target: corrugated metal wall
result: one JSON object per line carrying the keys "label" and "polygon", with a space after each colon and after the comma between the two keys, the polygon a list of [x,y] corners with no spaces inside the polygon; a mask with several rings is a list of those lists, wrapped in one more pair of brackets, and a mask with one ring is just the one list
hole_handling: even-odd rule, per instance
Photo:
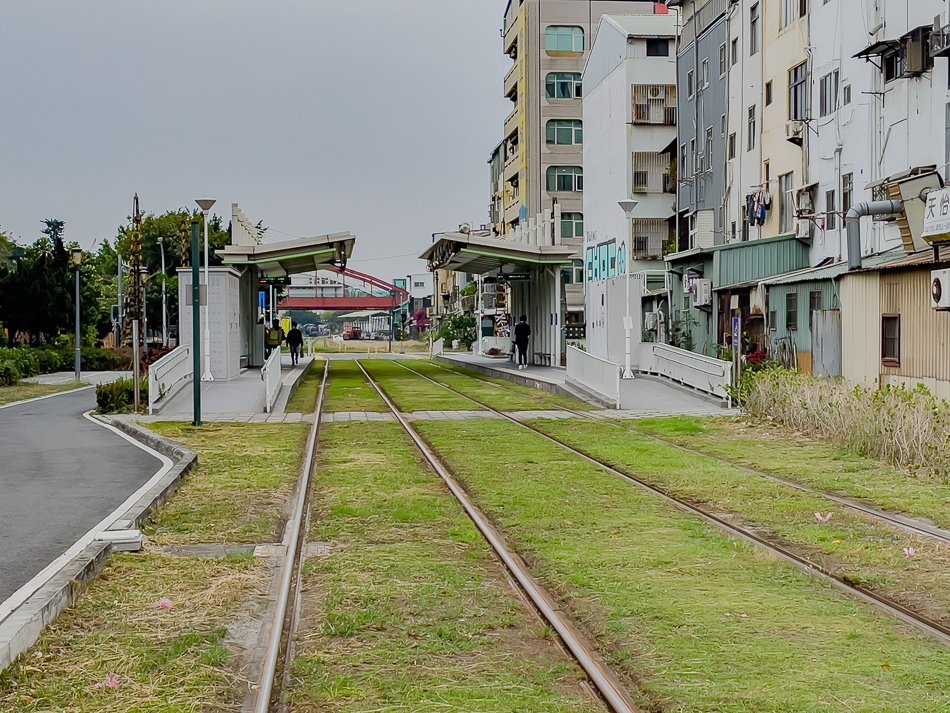
{"label": "corrugated metal wall", "polygon": [[819,290],[822,294],[821,309],[832,309],[840,306],[839,283],[834,280],[822,280],[791,284],[774,285],[769,287],[769,310],[775,312],[775,323],[769,324],[772,340],[787,338],[790,333],[786,326],[786,296],[792,292],[798,296],[798,319],[797,328],[791,333],[796,347],[800,354],[810,354],[812,350],[810,315],[810,297],[812,292]]}
{"label": "corrugated metal wall", "polygon": [[715,253],[716,265],[716,286],[728,286],[803,269],[809,267],[809,255],[808,246],[793,238],[755,240],[720,249]]}
{"label": "corrugated metal wall", "polygon": [[[888,383],[887,375],[950,381],[950,313],[933,310],[931,306],[931,291],[930,268],[917,270],[896,272],[881,271],[880,276],[881,314],[899,314],[901,330],[900,339],[900,368],[881,367],[882,383]],[[876,352],[880,358],[880,346]]]}
{"label": "corrugated metal wall", "polygon": [[842,330],[842,371],[845,378],[856,384],[875,385],[879,379],[881,361],[880,274],[875,272],[841,276]]}

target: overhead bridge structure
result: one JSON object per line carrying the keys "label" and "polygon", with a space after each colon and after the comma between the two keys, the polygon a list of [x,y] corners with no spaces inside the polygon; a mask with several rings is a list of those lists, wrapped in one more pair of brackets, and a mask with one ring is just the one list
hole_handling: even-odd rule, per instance
{"label": "overhead bridge structure", "polygon": [[[406,290],[368,274],[344,267],[330,266],[324,270],[340,275],[344,294],[340,296],[286,297],[278,303],[279,310],[336,311],[360,311],[367,310],[390,311],[398,308],[409,299],[409,294]],[[349,287],[348,280],[352,286],[350,294],[346,294]],[[373,292],[383,292],[386,294],[373,294]],[[357,283],[363,287],[356,287]]]}

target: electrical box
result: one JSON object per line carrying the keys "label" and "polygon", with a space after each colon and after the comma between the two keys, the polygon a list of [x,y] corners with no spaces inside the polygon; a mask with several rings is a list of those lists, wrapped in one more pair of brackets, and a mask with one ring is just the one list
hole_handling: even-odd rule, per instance
{"label": "electrical box", "polygon": [[935,270],[931,272],[931,305],[933,309],[940,310],[950,310],[950,269]]}

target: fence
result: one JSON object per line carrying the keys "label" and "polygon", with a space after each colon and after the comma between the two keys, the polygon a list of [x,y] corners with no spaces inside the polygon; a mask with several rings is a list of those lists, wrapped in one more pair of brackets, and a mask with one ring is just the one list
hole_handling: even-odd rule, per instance
{"label": "fence", "polygon": [[621,367],[617,364],[588,353],[575,347],[567,345],[567,376],[569,380],[595,393],[614,405],[615,408],[620,408],[620,385]]}
{"label": "fence", "polygon": [[732,383],[732,363],[663,344],[657,343],[640,343],[640,371],[660,375],[703,392],[725,399],[729,396],[725,388]]}
{"label": "fence", "polygon": [[265,411],[270,414],[276,401],[281,385],[281,353],[280,349],[274,349],[266,360],[261,372],[261,376],[265,383]]}
{"label": "fence", "polygon": [[148,370],[148,411],[151,416],[157,404],[160,400],[174,396],[193,376],[193,366],[191,356],[191,345],[187,344],[177,347],[151,364]]}

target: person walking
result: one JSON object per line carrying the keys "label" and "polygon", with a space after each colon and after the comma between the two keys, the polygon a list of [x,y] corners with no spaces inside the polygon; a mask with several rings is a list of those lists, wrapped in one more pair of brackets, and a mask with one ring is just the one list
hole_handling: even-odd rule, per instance
{"label": "person walking", "polygon": [[299,358],[303,341],[303,335],[296,322],[292,322],[292,329],[287,333],[286,340],[289,346],[291,354],[292,365],[297,365],[299,362]]}
{"label": "person walking", "polygon": [[522,370],[527,368],[527,355],[529,339],[531,332],[530,326],[528,325],[526,316],[522,315],[514,330],[515,344],[518,355],[518,369]]}
{"label": "person walking", "polygon": [[278,319],[273,319],[271,327],[266,330],[265,335],[265,359],[269,356],[274,349],[280,349],[281,345],[285,338],[283,330]]}

